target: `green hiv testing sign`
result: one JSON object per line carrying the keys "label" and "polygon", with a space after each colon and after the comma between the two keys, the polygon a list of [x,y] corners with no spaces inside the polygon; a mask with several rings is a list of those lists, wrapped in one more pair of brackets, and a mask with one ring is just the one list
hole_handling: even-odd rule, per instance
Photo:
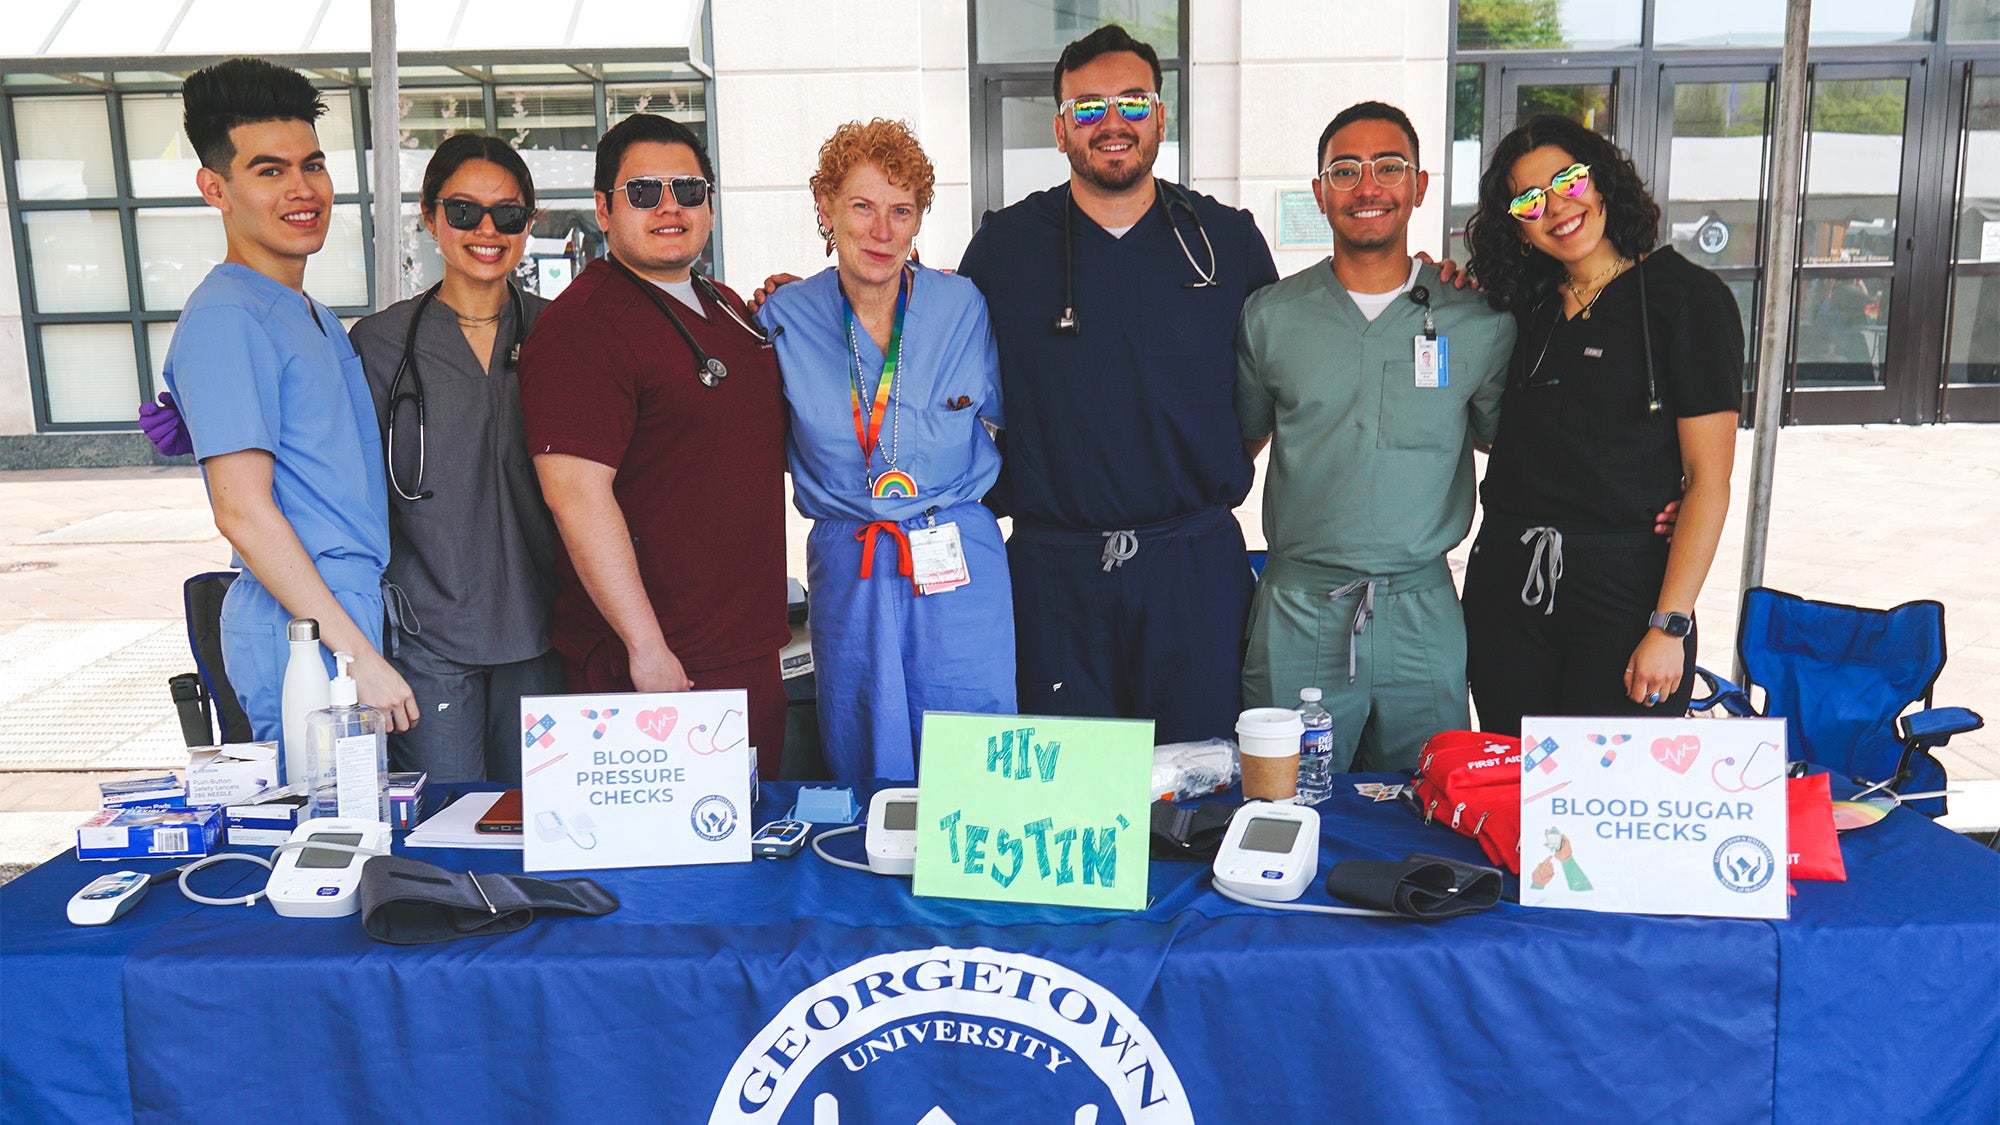
{"label": "green hiv testing sign", "polygon": [[929,712],[924,717],[914,888],[917,895],[1134,910],[1146,906],[1153,727],[1151,721],[1055,718]]}

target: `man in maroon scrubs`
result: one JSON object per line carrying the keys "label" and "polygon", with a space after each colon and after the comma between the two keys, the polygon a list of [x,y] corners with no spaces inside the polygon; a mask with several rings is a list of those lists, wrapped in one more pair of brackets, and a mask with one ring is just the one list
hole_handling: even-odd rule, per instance
{"label": "man in maroon scrubs", "polygon": [[778,651],[789,638],[785,604],[783,396],[774,351],[750,330],[739,297],[691,271],[713,230],[713,167],[697,136],[683,124],[638,113],[605,132],[596,154],[596,218],[609,243],[610,258],[592,263],[542,314],[519,360],[525,436],[560,535],[552,641],[564,659],[572,692],[747,689],[749,731],[764,779],[777,778],[786,711]]}

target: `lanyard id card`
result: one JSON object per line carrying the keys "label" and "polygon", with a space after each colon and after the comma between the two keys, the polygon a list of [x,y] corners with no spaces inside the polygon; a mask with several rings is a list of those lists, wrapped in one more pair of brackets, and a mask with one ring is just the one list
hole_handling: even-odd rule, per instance
{"label": "lanyard id card", "polygon": [[908,534],[913,566],[912,579],[921,594],[941,593],[968,584],[970,578],[958,528],[953,522],[912,530]]}
{"label": "lanyard id card", "polygon": [[1448,372],[1447,339],[1443,337],[1432,338],[1421,335],[1414,337],[1414,364],[1415,370],[1414,385],[1418,388],[1443,388],[1449,385]]}

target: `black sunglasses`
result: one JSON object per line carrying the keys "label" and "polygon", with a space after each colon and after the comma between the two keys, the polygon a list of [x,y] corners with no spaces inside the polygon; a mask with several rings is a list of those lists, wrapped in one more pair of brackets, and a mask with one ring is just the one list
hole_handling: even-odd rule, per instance
{"label": "black sunglasses", "polygon": [[615,186],[607,193],[607,198],[622,187],[631,206],[638,209],[649,210],[659,206],[666,188],[671,187],[675,201],[681,208],[699,207],[708,200],[712,185],[707,179],[699,176],[678,176],[666,178],[648,177],[632,177],[622,185]]}
{"label": "black sunglasses", "polygon": [[489,213],[496,231],[504,235],[518,235],[527,228],[533,210],[522,204],[501,204],[489,207],[470,200],[448,199],[439,201],[446,221],[454,230],[475,231]]}

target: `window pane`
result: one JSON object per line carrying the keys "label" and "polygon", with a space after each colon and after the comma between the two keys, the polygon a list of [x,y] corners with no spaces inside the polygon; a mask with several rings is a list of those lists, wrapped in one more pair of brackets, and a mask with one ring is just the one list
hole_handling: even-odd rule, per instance
{"label": "window pane", "polygon": [[1458,7],[1458,47],[1463,50],[1561,48],[1607,48],[1638,45],[1642,20],[1642,0],[1460,0]]}
{"label": "window pane", "polygon": [[699,131],[706,120],[705,90],[702,84],[694,82],[661,82],[656,83],[611,87],[606,88],[607,123],[615,124],[634,113],[645,112],[661,115],[694,127]]}
{"label": "window pane", "polygon": [[[604,256],[605,242],[595,220],[592,201],[588,199],[545,201],[532,229],[528,252],[517,276],[524,290],[552,299],[562,292],[580,269],[584,260]],[[709,252],[704,250],[704,259],[709,261]]]}
{"label": "window pane", "polygon": [[1520,125],[1535,116],[1547,114],[1569,118],[1607,136],[1615,132],[1612,107],[1613,88],[1609,82],[1589,83],[1523,84],[1515,88],[1514,122]]}
{"label": "window pane", "polygon": [[[1654,45],[1666,47],[1774,47],[1783,45],[1786,0],[1672,0],[1655,5]],[[1810,42],[1814,46],[1922,41],[1929,37],[1929,13],[1935,0],[1828,0],[1812,4]],[[1987,0],[1955,0],[1953,8],[1984,7]],[[1952,26],[1957,27],[1964,17],[1955,15]]]}
{"label": "window pane", "polygon": [[89,325],[52,325],[41,328],[42,357],[46,380],[50,421],[60,423],[104,423],[131,424],[137,419],[139,388],[132,330],[125,324],[93,324]]}
{"label": "window pane", "polygon": [[196,174],[201,164],[183,130],[183,106],[179,94],[124,94],[122,104],[133,195],[140,197],[197,197]]}
{"label": "window pane", "polygon": [[321,251],[309,258],[304,279],[306,290],[312,297],[332,308],[368,305],[368,273],[359,204],[341,204],[331,210],[329,235]]}
{"label": "window pane", "polygon": [[594,171],[594,153],[597,137],[594,88],[586,87],[500,87],[496,92],[497,131],[521,153],[539,190],[591,187]]}
{"label": "window pane", "polygon": [[345,91],[322,90],[321,95],[328,111],[316,122],[316,130],[336,192],[344,194],[356,193],[360,190],[351,93]]}
{"label": "window pane", "polygon": [[1484,167],[1482,144],[1484,101],[1484,67],[1474,64],[1455,67],[1449,211],[1450,242],[1447,247],[1447,254],[1456,256],[1460,262],[1469,260],[1470,252],[1463,240],[1467,222],[1477,208],[1479,179]]}
{"label": "window pane", "polygon": [[1116,22],[1138,39],[1152,46],[1163,60],[1180,56],[1179,3],[1175,0],[976,0],[978,62],[1033,62],[1057,60],[1066,45],[1106,23]]}
{"label": "window pane", "polygon": [[15,166],[21,199],[27,200],[102,198],[118,194],[111,151],[107,103],[102,96],[20,98],[12,102],[19,154]]}
{"label": "window pane", "polygon": [[1753,279],[1743,278],[1733,278],[1725,281],[1735,300],[1743,329],[1745,360],[1746,364],[1743,381],[1745,391],[1751,390],[1755,380],[1755,371],[1751,361],[1756,345],[1754,326],[1758,310],[1757,282]]}
{"label": "window pane", "polygon": [[1962,260],[2000,261],[2000,78],[1982,77],[1972,79],[1966,114],[1962,195],[1958,220],[1956,257]]}
{"label": "window pane", "polygon": [[[403,255],[402,272],[402,294],[417,294],[441,280],[443,275],[443,265],[436,240],[422,225],[420,205],[413,201],[406,201],[401,204],[402,226],[400,240]],[[384,301],[385,306],[393,301]]]}
{"label": "window pane", "polygon": [[399,96],[400,187],[403,192],[412,193],[420,191],[424,171],[439,142],[456,131],[486,131],[482,92],[479,88],[442,90],[429,88],[406,89]]}
{"label": "window pane", "polygon": [[1763,182],[1763,157],[1768,83],[1762,82],[1677,83],[1674,87],[1674,113],[1667,209],[1673,246],[1691,260],[1706,267],[1757,264],[1760,244],[1759,209]]}
{"label": "window pane", "polygon": [[2000,384],[2000,276],[1969,276],[1962,273],[1954,279],[1950,337],[1948,342],[1947,381],[1952,384]]}
{"label": "window pane", "polygon": [[179,310],[207,273],[224,259],[228,247],[219,211],[205,207],[143,208],[135,212],[144,308],[156,311]]}
{"label": "window pane", "polygon": [[35,310],[44,313],[99,312],[126,311],[129,307],[124,250],[118,213],[110,210],[82,211],[30,211],[21,215],[27,232],[35,293]]}
{"label": "window pane", "polygon": [[1796,317],[1795,378],[1796,387],[1884,386],[1887,329],[1892,291],[1891,279],[1884,277],[1833,277],[1809,275],[1802,280]]}
{"label": "window pane", "polygon": [[168,389],[163,376],[163,367],[176,325],[174,322],[155,322],[146,324],[151,379],[146,397],[148,402],[154,400],[159,393]]}
{"label": "window pane", "polygon": [[2000,4],[1990,0],[1956,0],[1950,6],[1950,17],[1945,37],[1955,41],[2000,39]]}
{"label": "window pane", "polygon": [[1800,262],[1877,262],[1894,260],[1896,240],[1896,212],[1902,162],[1905,80],[1827,80],[1813,83],[1808,146],[1807,192],[1803,205],[1806,223],[1799,250]]}

